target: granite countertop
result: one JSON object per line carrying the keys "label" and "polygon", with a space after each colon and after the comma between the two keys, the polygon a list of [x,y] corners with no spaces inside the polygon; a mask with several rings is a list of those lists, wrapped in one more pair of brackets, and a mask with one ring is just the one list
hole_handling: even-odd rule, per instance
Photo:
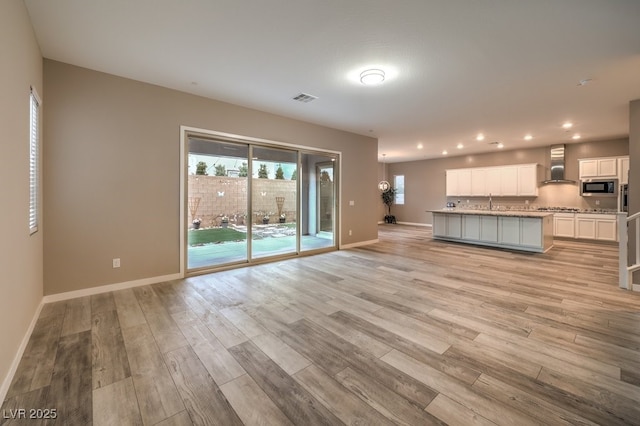
{"label": "granite countertop", "polygon": [[469,215],[501,216],[518,217],[522,217],[541,218],[551,216],[555,213],[547,211],[529,211],[507,210],[475,210],[467,209],[445,208],[438,210],[427,210],[427,212],[434,213],[439,213]]}

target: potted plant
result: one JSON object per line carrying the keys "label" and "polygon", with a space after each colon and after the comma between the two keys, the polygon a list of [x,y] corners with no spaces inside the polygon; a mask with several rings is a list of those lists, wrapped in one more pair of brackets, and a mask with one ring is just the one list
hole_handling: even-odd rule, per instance
{"label": "potted plant", "polygon": [[279,223],[285,223],[286,221],[286,215],[283,213],[282,213],[279,218]]}
{"label": "potted plant", "polygon": [[192,225],[193,229],[199,229],[200,226],[202,221],[200,218],[197,218],[192,221]]}
{"label": "potted plant", "polygon": [[262,219],[263,223],[264,224],[268,224],[270,220],[270,218],[269,214],[265,213]]}
{"label": "potted plant", "polygon": [[396,189],[392,187],[390,187],[381,193],[381,197],[383,202],[387,207],[387,213],[384,218],[385,222],[390,224],[392,223],[396,223],[396,219],[394,215],[391,215],[391,207],[393,204],[395,199]]}
{"label": "potted plant", "polygon": [[223,228],[227,228],[229,223],[229,217],[225,215],[222,216],[221,225]]}

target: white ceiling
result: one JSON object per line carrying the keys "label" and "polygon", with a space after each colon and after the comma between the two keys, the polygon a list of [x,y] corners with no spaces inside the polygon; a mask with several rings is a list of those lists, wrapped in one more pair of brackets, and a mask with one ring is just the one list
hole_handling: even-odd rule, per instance
{"label": "white ceiling", "polygon": [[[44,57],[51,59],[265,111],[379,138],[379,153],[389,162],[441,157],[445,148],[451,156],[496,150],[489,142],[502,141],[507,149],[573,142],[571,135],[580,133],[584,142],[628,136],[628,102],[640,98],[640,0],[152,0],[25,0]],[[388,77],[381,86],[367,87],[352,78],[369,67],[383,67]],[[319,97],[306,104],[291,99],[302,92]],[[567,119],[576,123],[569,133],[560,126]],[[479,131],[487,136],[481,143],[474,138]],[[530,142],[522,140],[526,132],[535,136]],[[582,79],[592,79],[586,86],[577,85]]]}

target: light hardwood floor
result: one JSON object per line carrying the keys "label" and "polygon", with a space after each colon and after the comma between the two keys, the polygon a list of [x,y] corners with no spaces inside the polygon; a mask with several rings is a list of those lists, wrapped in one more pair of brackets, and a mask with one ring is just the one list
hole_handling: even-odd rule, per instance
{"label": "light hardwood floor", "polygon": [[382,225],[378,244],[45,305],[2,408],[2,424],[10,424],[15,409],[57,409],[57,424],[104,425],[272,424],[276,425],[351,424],[448,424],[471,425],[640,424],[640,296],[617,288],[617,246],[560,240],[548,254],[530,254],[433,241],[429,229],[397,225]]}

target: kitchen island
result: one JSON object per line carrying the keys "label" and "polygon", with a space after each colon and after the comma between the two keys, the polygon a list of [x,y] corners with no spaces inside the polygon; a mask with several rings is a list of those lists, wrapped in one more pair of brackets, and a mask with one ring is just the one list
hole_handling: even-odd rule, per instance
{"label": "kitchen island", "polygon": [[433,238],[435,239],[533,252],[545,252],[553,246],[553,212],[528,211],[492,210],[473,210],[450,208],[452,209],[432,210],[426,211],[433,214]]}

